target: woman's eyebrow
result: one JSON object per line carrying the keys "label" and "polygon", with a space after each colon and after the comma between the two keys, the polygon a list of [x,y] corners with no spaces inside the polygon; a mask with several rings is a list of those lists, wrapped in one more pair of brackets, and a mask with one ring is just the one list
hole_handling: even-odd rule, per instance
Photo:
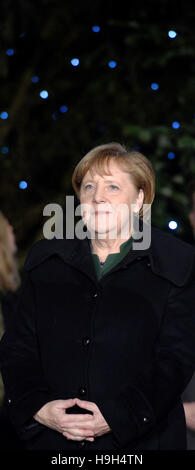
{"label": "woman's eyebrow", "polygon": [[[108,179],[103,182],[117,182],[117,180],[112,180]],[[95,181],[91,179],[87,179],[84,184],[87,182],[95,182]]]}

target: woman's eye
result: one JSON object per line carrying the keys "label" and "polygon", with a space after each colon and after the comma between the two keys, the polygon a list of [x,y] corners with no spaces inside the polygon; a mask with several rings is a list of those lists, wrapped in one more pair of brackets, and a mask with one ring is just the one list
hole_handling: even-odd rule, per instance
{"label": "woman's eye", "polygon": [[113,187],[117,189],[119,188],[115,185],[110,185],[110,187]]}
{"label": "woman's eye", "polygon": [[[113,184],[109,185],[109,187],[111,187],[115,189],[120,189],[115,185],[111,185]],[[85,186],[85,190],[86,189],[90,187],[94,188],[93,187],[93,185],[89,184]]]}

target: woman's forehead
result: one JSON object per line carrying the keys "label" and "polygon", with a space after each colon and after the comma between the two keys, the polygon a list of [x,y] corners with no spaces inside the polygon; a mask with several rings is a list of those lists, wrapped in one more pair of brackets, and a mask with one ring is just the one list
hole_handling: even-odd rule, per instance
{"label": "woman's forehead", "polygon": [[102,178],[107,181],[113,178],[117,178],[120,179],[126,177],[130,174],[129,173],[123,169],[117,164],[113,162],[110,162],[109,167],[102,167],[100,171],[93,167],[88,170],[83,179],[89,178],[96,179]]}

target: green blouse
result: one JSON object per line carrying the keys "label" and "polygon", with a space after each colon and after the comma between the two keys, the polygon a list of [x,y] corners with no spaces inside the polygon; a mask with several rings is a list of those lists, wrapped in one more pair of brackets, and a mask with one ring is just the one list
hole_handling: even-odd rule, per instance
{"label": "green blouse", "polygon": [[108,255],[104,263],[104,264],[101,265],[99,258],[97,254],[92,253],[92,244],[90,240],[90,245],[92,257],[98,280],[105,274],[109,271],[122,260],[129,250],[131,249],[132,245],[132,237],[129,238],[129,239],[124,242],[120,245],[120,253],[112,253]]}

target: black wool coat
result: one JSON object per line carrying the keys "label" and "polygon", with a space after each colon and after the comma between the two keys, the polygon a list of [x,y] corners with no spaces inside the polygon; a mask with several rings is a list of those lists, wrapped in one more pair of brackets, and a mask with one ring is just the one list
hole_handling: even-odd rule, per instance
{"label": "black wool coat", "polygon": [[[147,249],[130,250],[121,261],[97,282],[88,238],[41,240],[35,243],[30,250],[24,266],[26,275],[21,292],[13,325],[4,335],[0,344],[0,361],[10,418],[16,430],[28,449],[44,449],[75,450],[81,447],[91,450],[110,450],[114,451],[186,449],[186,422],[181,396],[195,371],[195,255],[194,247],[172,235],[152,226],[151,246]],[[59,399],[67,399],[76,397],[96,403],[111,429],[107,434],[95,437],[94,442],[69,440],[60,433],[35,421],[33,415],[47,402]],[[68,408],[67,413],[85,413],[79,406]]]}

